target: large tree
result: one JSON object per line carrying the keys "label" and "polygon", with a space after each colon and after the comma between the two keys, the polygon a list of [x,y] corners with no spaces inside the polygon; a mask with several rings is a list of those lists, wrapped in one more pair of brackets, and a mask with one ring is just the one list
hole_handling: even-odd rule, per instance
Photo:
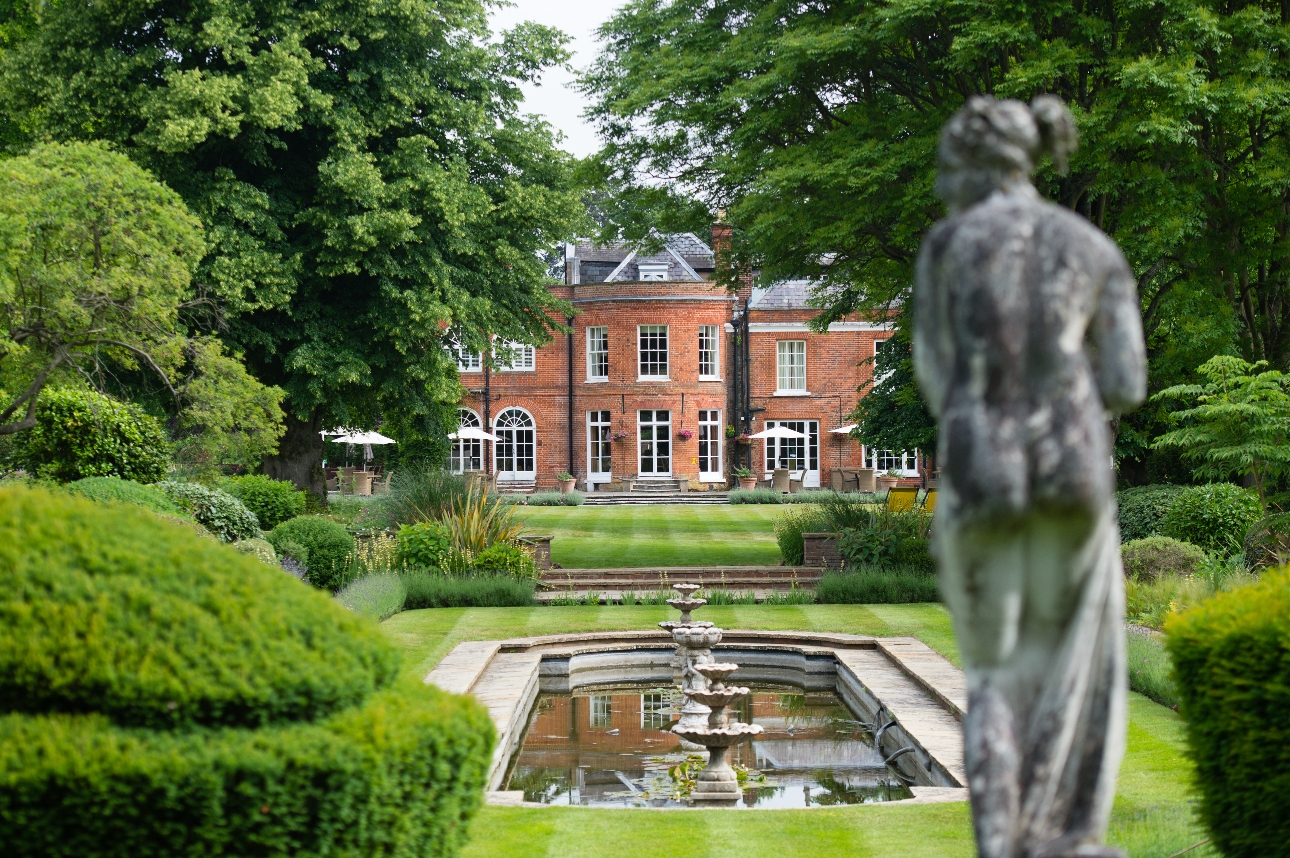
{"label": "large tree", "polygon": [[1281,368],[1290,364],[1290,184],[1286,135],[1290,95],[1290,3],[1183,0],[948,0],[931,4],[920,0],[633,0],[602,28],[605,49],[583,82],[594,101],[591,114],[608,143],[599,157],[612,188],[671,187],[679,203],[633,223],[693,219],[693,200],[703,200],[708,216],[723,208],[736,228],[733,259],[770,277],[816,277],[822,324],[854,311],[888,311],[906,295],[920,238],[944,210],[932,193],[937,136],[947,117],[974,93],[1026,99],[1046,91],[1067,99],[1078,120],[1082,145],[1065,177],[1045,168],[1037,182],[1043,194],[1085,215],[1119,241],[1138,276],[1156,386],[1172,383],[1211,354],[1228,349]]}
{"label": "large tree", "polygon": [[551,334],[553,308],[540,252],[575,230],[582,212],[568,157],[555,148],[549,128],[518,113],[519,84],[564,57],[562,35],[528,24],[491,41],[482,0],[329,0],[323,3],[258,0],[103,0],[90,4],[49,2],[0,60],[0,98],[7,139],[105,139],[168,182],[203,221],[209,250],[196,272],[197,281],[225,312],[224,340],[244,354],[256,376],[287,391],[288,429],[278,456],[265,462],[268,472],[319,489],[322,425],[438,412],[437,402],[457,394],[455,370],[440,348],[446,332],[473,349],[483,346],[486,333],[540,344]]}

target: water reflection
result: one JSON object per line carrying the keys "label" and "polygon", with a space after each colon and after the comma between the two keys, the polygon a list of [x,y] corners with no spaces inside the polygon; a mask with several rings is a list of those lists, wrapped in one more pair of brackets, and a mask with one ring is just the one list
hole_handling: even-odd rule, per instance
{"label": "water reflection", "polygon": [[[575,695],[542,695],[535,706],[524,742],[514,758],[506,789],[524,791],[526,801],[597,806],[685,806],[685,779],[701,769],[707,751],[684,743],[669,730],[679,715],[681,696],[675,688],[618,687]],[[800,689],[760,686],[737,707],[738,719],[763,726],[762,734],[731,751],[732,763],[748,773],[743,807],[795,807],[865,803],[907,798],[911,795],[872,747],[872,738],[835,694],[803,694]]]}

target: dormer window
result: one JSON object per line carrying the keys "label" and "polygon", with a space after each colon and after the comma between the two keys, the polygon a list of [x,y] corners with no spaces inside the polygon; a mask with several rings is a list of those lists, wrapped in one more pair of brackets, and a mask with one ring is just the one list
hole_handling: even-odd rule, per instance
{"label": "dormer window", "polygon": [[644,282],[655,281],[668,281],[668,270],[669,266],[667,262],[639,262],[638,265],[640,280]]}

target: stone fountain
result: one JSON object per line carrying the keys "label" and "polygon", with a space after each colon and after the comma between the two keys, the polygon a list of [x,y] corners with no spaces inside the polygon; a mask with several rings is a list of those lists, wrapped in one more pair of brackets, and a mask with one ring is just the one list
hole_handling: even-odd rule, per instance
{"label": "stone fountain", "polygon": [[692,611],[706,604],[706,600],[693,597],[700,585],[688,583],[672,585],[679,597],[667,601],[667,604],[681,612],[681,619],[659,622],[659,627],[671,633],[676,644],[673,666],[675,680],[680,687],[684,698],[680,722],[683,726],[694,727],[705,725],[710,709],[694,700],[691,692],[707,690],[707,681],[695,670],[696,664],[713,661],[710,650],[720,639],[720,629],[714,635],[709,632],[714,626],[713,622],[692,620]]}
{"label": "stone fountain", "polygon": [[[742,796],[736,773],[729,763],[729,749],[762,732],[761,725],[731,722],[726,711],[728,705],[750,694],[747,687],[725,687],[725,680],[739,668],[735,663],[708,662],[695,665],[695,670],[710,682],[708,690],[691,692],[694,701],[711,708],[706,723],[696,727],[679,723],[673,727],[673,732],[684,740],[706,747],[710,754],[708,765],[699,774],[690,797],[693,802],[721,803],[733,806]],[[706,630],[716,632],[719,638],[720,629]]]}

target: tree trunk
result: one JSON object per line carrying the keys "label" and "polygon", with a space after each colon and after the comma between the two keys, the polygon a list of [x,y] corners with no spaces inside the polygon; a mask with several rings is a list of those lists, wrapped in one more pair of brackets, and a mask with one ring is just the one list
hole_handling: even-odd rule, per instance
{"label": "tree trunk", "polygon": [[326,486],[322,466],[324,448],[322,436],[318,433],[322,427],[320,414],[315,410],[306,422],[288,412],[285,419],[286,431],[281,439],[277,455],[264,458],[262,472],[275,479],[293,482],[302,489],[324,498],[326,497]]}

